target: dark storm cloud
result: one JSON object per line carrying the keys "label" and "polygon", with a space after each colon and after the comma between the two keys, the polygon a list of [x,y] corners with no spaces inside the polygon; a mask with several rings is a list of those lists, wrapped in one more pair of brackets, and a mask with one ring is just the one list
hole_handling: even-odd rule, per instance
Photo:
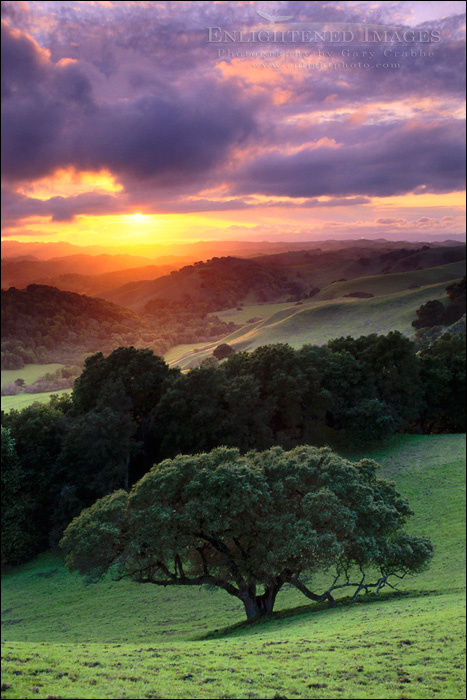
{"label": "dark storm cloud", "polygon": [[155,179],[165,185],[191,179],[221,162],[230,147],[245,140],[254,130],[254,121],[248,110],[248,105],[242,105],[240,94],[229,110],[225,108],[226,101],[232,97],[231,91],[222,86],[206,83],[203,101],[203,93],[193,101],[180,97],[175,100],[167,100],[154,96],[143,97],[131,102],[125,102],[103,107],[92,117],[92,129],[86,132],[84,127],[81,138],[86,139],[86,144],[77,155],[80,168],[93,170],[105,167],[115,173],[142,179]]}
{"label": "dark storm cloud", "polygon": [[183,96],[172,91],[167,97],[148,95],[131,100],[119,100],[95,104],[89,80],[75,63],[60,65],[50,63],[36,44],[24,36],[15,34],[4,25],[6,70],[2,118],[3,122],[2,165],[4,176],[11,179],[35,179],[49,174],[59,167],[71,166],[83,170],[99,170],[105,168],[122,177],[162,180],[167,184],[188,180],[209,170],[222,159],[233,145],[243,142],[255,129],[253,102],[244,99],[236,86],[229,81],[201,80],[197,90]]}
{"label": "dark storm cloud", "polygon": [[461,122],[454,122],[440,126],[429,126],[418,124],[389,129],[377,139],[362,141],[358,145],[306,149],[293,155],[285,156],[279,153],[262,155],[236,174],[235,190],[239,195],[247,192],[268,195],[298,197],[361,195],[385,197],[414,191],[443,192],[462,190],[465,182],[464,126]]}

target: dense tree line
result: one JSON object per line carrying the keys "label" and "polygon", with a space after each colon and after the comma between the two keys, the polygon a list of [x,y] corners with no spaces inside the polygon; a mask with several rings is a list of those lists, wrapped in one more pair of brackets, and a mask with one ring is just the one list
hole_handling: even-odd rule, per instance
{"label": "dense tree line", "polygon": [[156,339],[150,346],[156,354],[163,354],[172,347],[180,344],[204,342],[221,338],[234,332],[239,326],[232,322],[225,322],[217,316],[209,313],[209,305],[202,302],[194,302],[188,299],[180,301],[161,299],[153,299],[145,305],[141,316],[151,329]]}
{"label": "dense tree line", "polygon": [[[396,331],[386,335],[335,339],[325,347],[305,346],[297,351],[284,344],[261,347],[250,353],[234,353],[220,363],[214,361],[185,373],[171,368],[150,350],[122,346],[107,356],[100,352],[88,358],[71,396],[57,397],[47,405],[33,406],[3,416],[5,451],[5,483],[1,498],[8,527],[3,561],[21,560],[50,544],[56,543],[67,524],[85,507],[116,489],[127,489],[149,471],[153,464],[181,453],[195,454],[221,445],[238,448],[242,453],[279,445],[288,450],[302,444],[340,446],[350,442],[379,440],[398,431],[425,432],[456,432],[465,431],[465,347],[463,337],[447,335],[417,354],[412,342]],[[17,493],[21,493],[22,515],[17,518]],[[23,519],[27,529],[14,525]]]}

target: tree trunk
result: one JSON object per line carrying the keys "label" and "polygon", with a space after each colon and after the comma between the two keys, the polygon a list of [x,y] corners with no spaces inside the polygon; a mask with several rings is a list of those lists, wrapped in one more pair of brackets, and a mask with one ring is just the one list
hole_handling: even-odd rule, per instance
{"label": "tree trunk", "polygon": [[263,594],[257,596],[255,590],[250,589],[241,599],[244,605],[247,619],[253,619],[272,614],[275,600],[281,586],[279,584],[274,586],[266,586]]}

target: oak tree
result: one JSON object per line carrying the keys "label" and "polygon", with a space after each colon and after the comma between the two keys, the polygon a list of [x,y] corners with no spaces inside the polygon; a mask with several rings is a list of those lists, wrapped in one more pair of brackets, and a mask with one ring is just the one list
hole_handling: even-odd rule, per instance
{"label": "oak tree", "polygon": [[[411,511],[392,483],[377,477],[377,463],[367,459],[352,464],[326,448],[302,446],[286,453],[280,446],[242,456],[237,449],[218,448],[208,453],[178,456],[156,465],[128,493],[121,490],[105,497],[83,512],[68,525],[61,543],[66,553],[68,568],[98,578],[115,565],[120,576],[128,576],[137,581],[161,586],[178,585],[219,587],[242,602],[248,619],[272,613],[277,594],[285,584],[293,585],[311,600],[334,602],[332,591],[351,585],[355,594],[374,588],[377,593],[393,579],[423,570],[433,554],[430,540],[408,534],[401,529]],[[330,585],[322,592],[315,592],[308,579],[323,570],[331,575]],[[366,580],[369,568],[377,573],[374,581]]]}

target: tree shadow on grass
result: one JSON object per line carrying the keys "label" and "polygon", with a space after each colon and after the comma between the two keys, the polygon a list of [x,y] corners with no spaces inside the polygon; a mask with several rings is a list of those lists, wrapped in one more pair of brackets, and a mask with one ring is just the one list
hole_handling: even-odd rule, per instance
{"label": "tree shadow on grass", "polygon": [[281,610],[255,620],[245,620],[241,622],[211,631],[192,639],[198,641],[207,641],[226,637],[243,631],[249,632],[253,629],[260,631],[266,631],[269,626],[281,620],[292,620],[298,617],[306,618],[323,611],[331,613],[340,609],[344,614],[356,606],[366,606],[375,603],[387,603],[399,598],[410,599],[442,594],[444,591],[431,590],[413,591],[393,591],[382,594],[369,593],[361,596],[353,603],[350,595],[337,600],[335,605],[331,608],[327,602],[306,604],[296,607]]}

